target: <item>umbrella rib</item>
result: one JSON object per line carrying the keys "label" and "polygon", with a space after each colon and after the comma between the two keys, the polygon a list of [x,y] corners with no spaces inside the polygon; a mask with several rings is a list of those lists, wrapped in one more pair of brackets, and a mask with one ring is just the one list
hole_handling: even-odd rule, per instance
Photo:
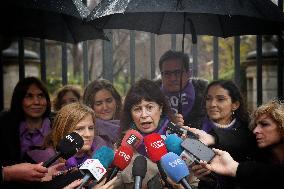
{"label": "umbrella rib", "polygon": [[226,36],[225,35],[224,27],[222,23],[221,17],[222,16],[218,15],[217,16],[219,23],[219,25],[221,29],[222,36]]}
{"label": "umbrella rib", "polygon": [[161,30],[162,24],[164,20],[165,16],[166,13],[164,12],[162,16],[161,22],[160,23],[158,31],[159,30],[157,33],[158,35],[161,34]]}

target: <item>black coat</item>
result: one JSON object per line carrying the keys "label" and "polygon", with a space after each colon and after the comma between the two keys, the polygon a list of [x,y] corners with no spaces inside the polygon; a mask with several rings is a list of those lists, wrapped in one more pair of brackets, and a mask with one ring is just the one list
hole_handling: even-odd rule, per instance
{"label": "black coat", "polygon": [[284,174],[284,165],[274,165],[267,163],[256,162],[248,161],[244,161],[246,162],[241,162],[238,167],[236,177],[237,182],[242,186],[242,189],[248,189],[252,188],[263,189],[269,189],[284,188],[284,182],[283,184]]}
{"label": "black coat", "polygon": [[[252,132],[248,128],[247,124],[242,123],[237,120],[232,129],[228,130],[219,128],[212,128],[210,134],[214,135],[216,140],[216,144],[212,147],[223,150],[229,152],[235,161],[240,161],[251,160],[255,158],[258,152],[258,149],[256,143],[255,138]],[[209,181],[200,181],[198,188],[201,189],[234,189],[239,187],[239,183],[237,182],[235,178],[216,175],[212,174]]]}

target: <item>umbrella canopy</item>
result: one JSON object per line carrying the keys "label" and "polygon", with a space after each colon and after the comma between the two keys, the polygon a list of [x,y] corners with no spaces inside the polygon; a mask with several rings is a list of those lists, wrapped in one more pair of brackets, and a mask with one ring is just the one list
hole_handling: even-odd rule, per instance
{"label": "umbrella canopy", "polygon": [[87,40],[94,39],[107,39],[101,29],[98,29],[91,25],[86,24],[83,20],[88,16],[90,12],[86,6],[79,0],[36,0],[38,1],[30,0],[16,0],[14,1],[6,1],[1,5],[0,12],[0,21],[1,25],[0,34],[7,36],[11,36],[30,37],[53,40],[71,43],[76,43]]}
{"label": "umbrella canopy", "polygon": [[283,14],[276,5],[269,0],[208,0],[132,0],[102,0],[94,9],[88,17],[87,20],[96,24],[98,28],[109,29],[125,29],[146,31],[158,34],[174,34],[195,33],[201,35],[209,35],[221,37],[225,37],[249,34],[275,34],[284,29],[284,18]]}
{"label": "umbrella canopy", "polygon": [[[283,14],[278,7],[269,0],[102,0],[94,9],[86,20],[102,29],[124,29],[145,31],[158,34],[183,34],[182,47],[182,51],[184,51],[184,35],[188,33],[192,34],[192,42],[196,44],[197,40],[196,35],[207,35],[224,37],[252,34],[250,35],[263,34],[279,34],[284,28],[284,18]],[[179,97],[179,113],[182,113],[181,102],[181,91]],[[180,83],[180,91],[182,90]]]}

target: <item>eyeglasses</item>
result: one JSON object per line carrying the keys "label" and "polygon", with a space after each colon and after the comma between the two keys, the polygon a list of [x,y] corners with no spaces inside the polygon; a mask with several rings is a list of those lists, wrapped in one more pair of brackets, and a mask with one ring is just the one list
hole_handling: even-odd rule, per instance
{"label": "eyeglasses", "polygon": [[166,77],[164,78],[169,78],[173,75],[176,77],[180,77],[181,75],[185,70],[181,70],[180,69],[176,70],[170,71],[165,71],[161,72],[162,76]]}
{"label": "eyeglasses", "polygon": [[148,115],[152,114],[152,113],[157,111],[159,109],[159,105],[153,104],[149,104],[145,106],[136,106],[131,109],[131,113],[137,116],[141,116],[143,111],[146,111],[144,112]]}

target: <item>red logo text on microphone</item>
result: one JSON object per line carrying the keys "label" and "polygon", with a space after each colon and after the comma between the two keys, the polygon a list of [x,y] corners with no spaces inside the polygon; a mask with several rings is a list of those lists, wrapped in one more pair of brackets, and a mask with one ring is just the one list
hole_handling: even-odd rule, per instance
{"label": "red logo text on microphone", "polygon": [[127,161],[128,162],[131,158],[131,156],[122,151],[120,151],[119,150],[118,155],[124,158],[126,162]]}

